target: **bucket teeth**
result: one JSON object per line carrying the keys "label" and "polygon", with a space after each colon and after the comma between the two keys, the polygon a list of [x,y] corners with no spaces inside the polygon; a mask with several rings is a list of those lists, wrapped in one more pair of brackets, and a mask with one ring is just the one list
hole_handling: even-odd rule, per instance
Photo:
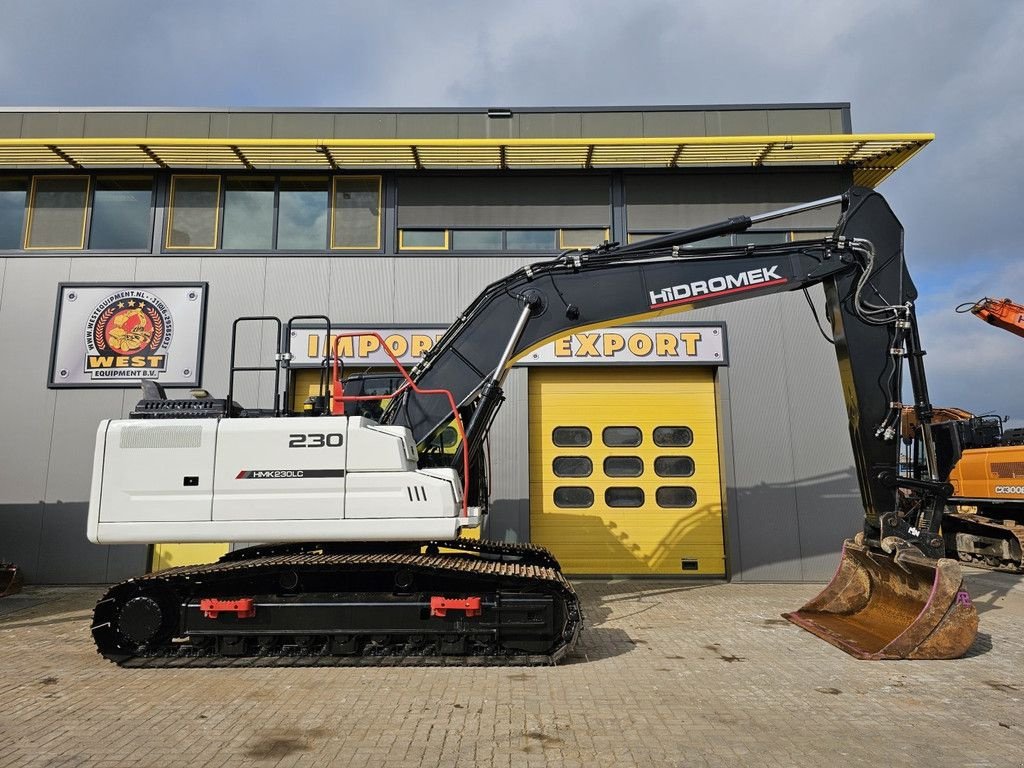
{"label": "bucket teeth", "polygon": [[978,626],[977,612],[965,587],[959,563],[948,559],[934,561],[902,554],[894,558],[872,550],[852,539],[844,543],[842,559],[832,580],[821,593],[797,611],[783,615],[787,619],[857,658],[864,659],[949,659],[963,656],[974,643]]}

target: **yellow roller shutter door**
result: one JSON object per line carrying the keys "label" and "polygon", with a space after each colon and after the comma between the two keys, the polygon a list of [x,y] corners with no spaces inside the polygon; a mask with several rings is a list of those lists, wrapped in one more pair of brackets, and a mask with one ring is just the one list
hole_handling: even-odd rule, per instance
{"label": "yellow roller shutter door", "polygon": [[693,367],[569,367],[533,368],[529,373],[531,541],[551,548],[568,574],[667,574],[724,576],[725,570],[719,455],[713,369]]}

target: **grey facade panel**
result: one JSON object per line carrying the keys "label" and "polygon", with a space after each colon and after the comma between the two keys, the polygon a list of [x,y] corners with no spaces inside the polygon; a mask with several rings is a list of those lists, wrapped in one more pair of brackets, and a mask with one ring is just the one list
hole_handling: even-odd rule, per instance
{"label": "grey facade panel", "polygon": [[818,110],[808,109],[806,110],[771,111],[767,112],[767,132],[771,135],[781,134],[785,135],[794,134],[827,134],[839,132],[835,127],[835,110]]}
{"label": "grey facade panel", "polygon": [[38,582],[39,549],[42,533],[43,511],[44,505],[40,503],[19,504],[1,503],[0,511],[0,560],[15,563],[21,568],[28,583]]}
{"label": "grey facade panel", "polygon": [[520,138],[578,138],[582,136],[582,113],[522,113],[520,117]]}
{"label": "grey facade panel", "polygon": [[[783,318],[784,369],[787,373],[791,437],[795,471],[794,482],[803,581],[829,580],[837,565],[836,550],[842,540],[855,534],[862,526],[863,508],[854,467],[853,451],[848,434],[848,422],[835,350],[821,335],[803,297],[793,292],[782,300]],[[824,312],[824,291],[819,285],[808,292],[829,334]]]}
{"label": "grey facade panel", "polygon": [[83,132],[84,137],[112,138],[135,137],[147,136],[148,113],[102,112],[87,112],[85,116],[85,122]]}
{"label": "grey facade panel", "polygon": [[53,113],[29,113],[24,116],[21,137],[26,138],[83,137],[85,121],[85,115],[81,113],[51,112]]}
{"label": "grey facade panel", "polygon": [[4,113],[0,112],[0,138],[22,138],[22,131],[23,115],[20,113]]}
{"label": "grey facade panel", "polygon": [[211,114],[202,112],[190,113],[151,113],[148,118],[146,135],[152,137],[166,137],[207,138],[211,136]]}
{"label": "grey facade panel", "polygon": [[463,114],[458,116],[458,138],[479,138],[494,139],[519,138],[519,115],[508,117],[490,117],[485,114]]}
{"label": "grey facade panel", "polygon": [[529,537],[529,450],[528,427],[528,369],[515,367],[509,373],[504,385],[506,400],[495,420],[492,439],[488,441],[489,463],[491,470],[491,507],[483,535],[488,538],[506,541],[527,541]]}
{"label": "grey facade panel", "polygon": [[[629,231],[649,230],[666,231],[691,227],[726,219],[732,216],[765,212],[841,193],[849,187],[852,180],[847,172],[788,172],[765,171],[740,177],[731,173],[690,173],[682,175],[625,175],[626,224]],[[830,230],[835,224],[839,213],[836,206],[767,223],[765,227],[776,228],[823,227]]]}
{"label": "grey facade panel", "polygon": [[796,494],[792,484],[795,473],[789,421],[788,382],[780,347],[783,332],[782,311],[779,296],[768,296],[732,305],[722,313],[727,323],[730,350],[729,395],[732,423],[732,456],[734,475],[733,503],[729,510],[729,522],[737,528],[740,558],[733,565],[734,576],[748,580],[794,581],[800,580],[800,549],[797,530]]}
{"label": "grey facade panel", "polygon": [[336,257],[331,260],[327,313],[334,321],[340,323],[387,323],[420,321],[414,313],[402,311],[402,318],[396,317],[396,259],[388,257]]}
{"label": "grey facade panel", "polygon": [[334,129],[333,136],[337,138],[376,138],[389,139],[397,137],[397,116],[393,114],[378,113],[380,114],[339,114],[334,116]]}
{"label": "grey facade panel", "polygon": [[95,545],[85,539],[88,502],[51,504],[41,507],[42,525],[37,564],[33,573],[25,573],[28,582],[47,583],[70,583],[91,584],[106,583],[141,574],[145,571],[148,548],[144,545],[113,546]]}
{"label": "grey facade panel", "polygon": [[768,131],[768,110],[735,110],[723,111],[713,110],[705,113],[706,135],[710,136],[747,135],[766,135]]}
{"label": "grey facade panel", "polygon": [[273,121],[272,138],[325,138],[333,136],[334,128],[334,116],[329,114],[294,114],[282,113],[273,115]]}
{"label": "grey facade panel", "polygon": [[669,136],[674,137],[689,137],[706,135],[706,124],[703,112],[667,112],[656,111],[643,113],[644,136],[651,137]]}
{"label": "grey facade panel", "polygon": [[60,390],[56,392],[56,402],[52,422],[52,439],[49,447],[44,500],[48,503],[82,501],[88,499],[91,471],[91,457],[94,449],[97,427],[102,419],[120,417],[127,398],[130,405],[138,400],[137,390],[110,389],[106,390]]}
{"label": "grey facade panel", "polygon": [[455,114],[398,114],[397,119],[397,138],[452,138],[458,136],[459,116]]}
{"label": "grey facade panel", "polygon": [[644,135],[644,113],[630,112],[610,112],[606,113],[582,113],[582,135],[588,137],[639,137]]}
{"label": "grey facade panel", "polygon": [[602,227],[610,225],[611,213],[610,183],[607,176],[602,175],[572,176],[463,177],[457,176],[401,176],[398,180],[398,226],[402,228],[433,227],[472,227],[495,228],[534,227]]}
{"label": "grey facade panel", "polygon": [[[49,351],[48,337],[49,323],[38,327],[39,319],[52,314],[58,282],[69,280],[70,260],[66,258],[10,258],[5,271],[3,295],[0,299],[0,349],[10,361],[0,372],[3,395],[1,408],[4,439],[3,459],[0,463],[1,503],[36,503],[44,498],[55,405],[55,392],[46,388]],[[40,344],[37,336],[48,341]]]}
{"label": "grey facade panel", "polygon": [[273,131],[273,115],[269,113],[227,113],[225,114],[212,114],[210,122],[210,136],[216,138],[271,138]]}

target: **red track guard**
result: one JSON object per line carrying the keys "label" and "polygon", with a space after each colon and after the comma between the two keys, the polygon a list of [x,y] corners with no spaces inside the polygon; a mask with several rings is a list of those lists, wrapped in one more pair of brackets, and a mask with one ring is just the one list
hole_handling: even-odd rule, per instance
{"label": "red track guard", "polygon": [[432,596],[430,600],[431,616],[442,617],[446,616],[448,610],[464,610],[467,617],[479,616],[482,612],[480,597],[473,596],[465,598],[447,598],[440,596]]}
{"label": "red track guard", "polygon": [[225,600],[214,598],[200,599],[200,609],[205,617],[209,619],[217,619],[220,613],[235,613],[238,619],[251,618],[255,616],[255,608],[252,598],[243,598],[235,600]]}

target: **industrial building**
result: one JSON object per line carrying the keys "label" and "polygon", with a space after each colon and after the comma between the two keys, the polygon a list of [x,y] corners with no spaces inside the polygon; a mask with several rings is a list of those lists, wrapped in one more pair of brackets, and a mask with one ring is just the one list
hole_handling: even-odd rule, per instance
{"label": "industrial building", "polygon": [[[218,555],[227,545],[97,546],[85,539],[94,437],[100,419],[126,416],[140,397],[140,379],[222,395],[228,390],[232,324],[238,316],[327,315],[335,332],[375,329],[398,357],[412,365],[485,285],[523,265],[605,242],[630,242],[740,214],[758,213],[840,193],[853,183],[876,187],[931,140],[931,134],[854,134],[848,103],[780,105],[470,109],[0,109],[0,348],[4,397],[0,401],[0,559],[18,562],[30,583],[98,583]],[[567,574],[618,574],[792,581],[828,579],[842,540],[860,528],[862,512],[835,356],[803,294],[774,295],[618,328],[588,329],[534,351],[516,362],[490,443],[492,501],[484,537],[543,544],[556,552]],[[294,357],[287,373],[297,409],[316,386],[326,333],[315,321],[299,321],[287,342]],[[727,242],[784,242],[819,236],[835,223],[835,208],[772,221]],[[238,363],[252,367],[269,364],[278,343],[271,325],[262,323],[238,335]],[[372,336],[344,346],[349,371],[386,370],[389,363]],[[253,371],[235,381],[234,400],[254,407],[272,396],[273,374]],[[134,322],[149,328],[145,346],[130,343]],[[808,293],[820,316],[822,293]]]}

